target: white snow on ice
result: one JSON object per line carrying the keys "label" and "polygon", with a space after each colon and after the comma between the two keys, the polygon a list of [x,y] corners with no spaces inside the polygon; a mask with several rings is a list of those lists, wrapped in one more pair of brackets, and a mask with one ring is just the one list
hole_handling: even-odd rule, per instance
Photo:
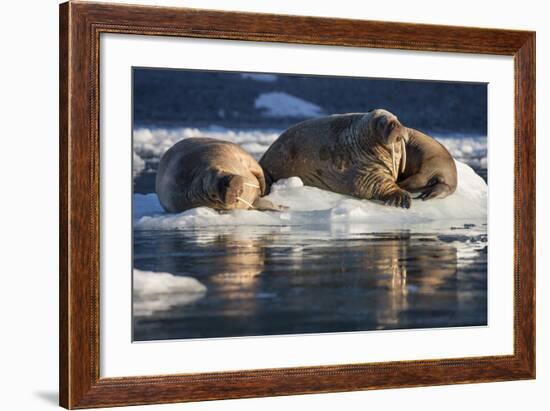
{"label": "white snow on ice", "polygon": [[263,115],[270,117],[316,117],[323,114],[322,108],[313,103],[307,101],[283,92],[270,92],[260,94],[255,101],[255,108],[264,110]]}
{"label": "white snow on ice", "polygon": [[141,172],[146,171],[145,162],[153,164],[158,162],[163,153],[176,143],[184,139],[196,137],[203,137],[214,138],[231,142],[238,144],[255,157],[258,158],[263,154],[274,140],[280,135],[280,131],[260,130],[229,130],[222,127],[215,126],[211,126],[203,129],[193,128],[175,128],[171,129],[161,128],[139,128],[134,130],[133,134],[134,168],[133,166],[134,178]]}
{"label": "white snow on ice", "polygon": [[176,306],[183,306],[194,302],[204,297],[208,289],[204,285],[194,278],[185,276],[177,276],[169,273],[145,271],[133,269],[133,305],[134,315],[141,316],[151,315],[155,312],[164,311]]}
{"label": "white snow on ice", "polygon": [[133,160],[132,164],[133,172],[133,177],[135,177],[142,173],[145,169],[146,167],[146,163],[134,150],[133,155]]}
{"label": "white snow on ice", "polygon": [[435,138],[442,143],[456,160],[463,161],[467,160],[468,164],[482,168],[487,168],[487,138],[481,137],[465,137],[459,138],[437,137]]}
{"label": "white snow on ice", "polygon": [[221,213],[206,207],[200,207],[177,214],[167,214],[163,213],[155,194],[134,194],[134,225],[135,229],[157,230],[184,229],[203,226],[282,226],[319,224],[362,223],[375,230],[384,226],[399,227],[412,227],[433,222],[444,221],[447,225],[450,220],[477,220],[483,222],[487,219],[487,184],[467,165],[457,161],[458,179],[459,183],[456,192],[447,198],[426,201],[414,200],[410,210],[386,206],[376,201],[363,200],[303,185],[302,181],[297,177],[279,181],[272,187],[272,191],[266,198],[277,204],[281,204],[290,208],[285,212],[266,212],[255,210],[237,210]]}

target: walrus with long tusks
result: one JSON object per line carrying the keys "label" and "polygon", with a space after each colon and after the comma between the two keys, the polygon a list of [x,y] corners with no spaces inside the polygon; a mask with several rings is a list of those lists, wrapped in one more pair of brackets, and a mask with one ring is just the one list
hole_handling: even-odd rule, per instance
{"label": "walrus with long tusks", "polygon": [[192,208],[204,206],[219,210],[247,209],[281,210],[285,207],[277,206],[260,197],[266,193],[266,185],[264,173],[257,161],[248,153],[238,145],[228,142],[210,138],[191,138],[180,141],[173,146],[161,157],[156,178],[156,192],[163,208],[168,212],[181,212]]}
{"label": "walrus with long tusks", "polygon": [[401,188],[411,193],[422,193],[417,197],[425,200],[435,198],[444,198],[451,194],[456,190],[457,184],[457,173],[455,161],[446,148],[436,140],[417,130],[409,128],[409,137],[406,146],[406,167],[399,175],[397,183]]}
{"label": "walrus with long tusks", "polygon": [[409,208],[411,204],[411,194],[396,184],[400,173],[406,170],[407,156],[406,145],[409,139],[408,129],[402,125],[394,114],[382,109],[377,109],[364,113],[355,113],[329,116],[305,121],[288,129],[273,143],[260,160],[261,165],[266,173],[269,183],[293,176],[301,177],[304,184],[343,194],[350,195],[363,199],[379,200],[388,205]]}

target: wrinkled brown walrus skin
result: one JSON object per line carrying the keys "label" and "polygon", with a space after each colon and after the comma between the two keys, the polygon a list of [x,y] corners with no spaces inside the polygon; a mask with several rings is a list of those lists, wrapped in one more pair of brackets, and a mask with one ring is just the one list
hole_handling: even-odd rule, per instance
{"label": "wrinkled brown walrus skin", "polygon": [[271,146],[261,158],[260,163],[267,175],[269,183],[294,176],[300,177],[304,184],[364,199],[379,200],[388,205],[409,208],[411,204],[411,195],[396,184],[402,163],[403,148],[409,137],[408,129],[401,124],[396,116],[385,110],[377,109],[366,113],[355,113],[329,116],[305,121],[286,130]]}

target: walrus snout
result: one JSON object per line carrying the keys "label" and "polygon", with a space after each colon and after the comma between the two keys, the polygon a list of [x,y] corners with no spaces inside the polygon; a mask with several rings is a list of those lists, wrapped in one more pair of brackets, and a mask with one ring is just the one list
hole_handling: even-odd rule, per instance
{"label": "walrus snout", "polygon": [[386,144],[388,145],[407,143],[409,139],[409,134],[407,128],[402,125],[398,120],[392,120],[388,124],[384,133],[386,137]]}
{"label": "walrus snout", "polygon": [[245,180],[242,176],[238,175],[225,175],[220,178],[218,182],[218,190],[219,198],[225,206],[230,206],[236,203],[242,195],[244,190],[244,186]]}
{"label": "walrus snout", "polygon": [[[392,115],[388,112],[383,111],[383,113],[377,120],[376,125],[377,131],[384,143],[389,149],[391,153],[392,165],[392,171],[396,176],[400,172],[405,172],[407,158],[406,155],[406,144],[409,140],[409,133],[408,128],[402,125],[396,116]],[[399,153],[399,161],[396,156],[396,152]]]}

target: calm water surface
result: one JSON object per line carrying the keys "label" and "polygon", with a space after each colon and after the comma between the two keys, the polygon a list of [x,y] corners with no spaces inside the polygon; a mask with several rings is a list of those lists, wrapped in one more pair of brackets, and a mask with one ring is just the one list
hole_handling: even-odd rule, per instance
{"label": "calm water surface", "polygon": [[134,268],[145,271],[168,272],[177,275],[193,277],[205,285],[207,291],[190,298],[182,298],[144,315],[134,314],[134,340],[152,340],[241,336],[463,326],[487,325],[487,236],[484,222],[454,221],[446,226],[395,230],[377,230],[361,225],[299,227],[221,227],[174,231],[134,231]]}

